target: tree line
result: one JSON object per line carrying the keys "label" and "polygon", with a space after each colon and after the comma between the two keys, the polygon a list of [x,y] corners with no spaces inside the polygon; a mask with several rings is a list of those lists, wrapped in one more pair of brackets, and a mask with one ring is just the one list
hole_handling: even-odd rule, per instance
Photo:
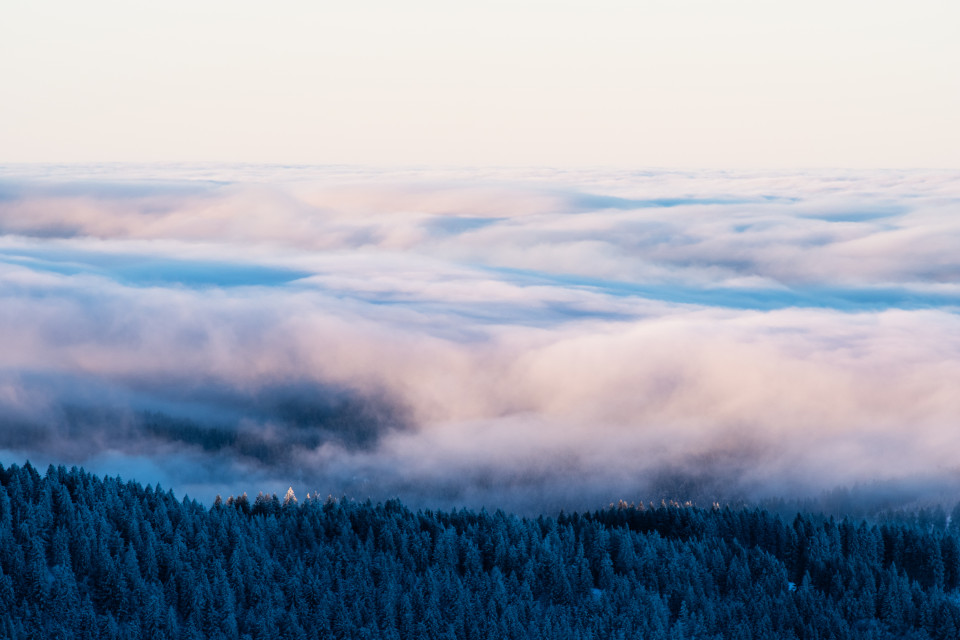
{"label": "tree line", "polygon": [[0,469],[0,638],[302,639],[313,638],[499,638],[794,639],[880,639],[953,640],[960,636],[960,508],[950,518],[923,514],[871,523],[801,512],[789,519],[762,508],[620,505],[592,512],[524,518],[499,511],[413,511],[396,500],[376,504],[344,499],[265,495],[219,499],[210,507],[153,486],[93,475],[77,468],[49,467],[43,476],[28,463]]}

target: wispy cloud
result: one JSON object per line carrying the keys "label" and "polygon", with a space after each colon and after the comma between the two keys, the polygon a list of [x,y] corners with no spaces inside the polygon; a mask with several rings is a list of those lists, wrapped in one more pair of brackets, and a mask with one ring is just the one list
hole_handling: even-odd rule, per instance
{"label": "wispy cloud", "polygon": [[401,496],[426,503],[592,506],[611,499],[669,492],[725,497],[814,491],[840,484],[929,474],[955,481],[960,372],[960,187],[955,173],[710,174],[603,172],[367,172],[336,169],[166,168],[153,181],[135,173],[102,175],[92,167],[38,180],[21,168],[0,174],[0,444],[8,456],[81,463],[148,476],[209,499],[215,491],[280,490],[294,482],[304,491]]}

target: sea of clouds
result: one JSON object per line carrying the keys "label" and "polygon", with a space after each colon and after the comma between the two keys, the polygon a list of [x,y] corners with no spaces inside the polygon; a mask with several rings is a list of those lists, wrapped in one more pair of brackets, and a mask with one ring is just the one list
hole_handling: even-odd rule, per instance
{"label": "sea of clouds", "polygon": [[396,496],[418,506],[481,505],[527,510],[594,507],[619,499],[732,500],[810,494],[842,485],[894,482],[937,498],[960,485],[960,173],[924,171],[761,173],[583,170],[370,170],[345,167],[0,165],[0,462],[70,463],[163,486],[208,501],[217,493],[305,491],[379,499]]}

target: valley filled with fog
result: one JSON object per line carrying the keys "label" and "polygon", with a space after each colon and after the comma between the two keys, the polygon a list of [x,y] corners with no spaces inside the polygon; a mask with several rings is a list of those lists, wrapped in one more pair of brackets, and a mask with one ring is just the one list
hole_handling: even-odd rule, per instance
{"label": "valley filled with fog", "polygon": [[4,460],[71,465],[174,488],[209,504],[217,493],[296,490],[377,499],[399,496],[411,506],[501,506],[522,511],[593,507],[622,499],[760,500],[776,496],[805,497],[842,486],[895,493],[902,502],[941,500],[958,482],[960,347],[959,175],[947,171],[717,172],[580,170],[405,170],[239,165],[7,165],[0,167],[0,445]]}

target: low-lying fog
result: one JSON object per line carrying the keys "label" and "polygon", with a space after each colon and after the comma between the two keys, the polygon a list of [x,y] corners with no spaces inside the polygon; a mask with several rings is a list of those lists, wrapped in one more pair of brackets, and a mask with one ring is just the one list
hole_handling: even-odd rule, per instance
{"label": "low-lying fog", "polygon": [[730,500],[809,495],[841,485],[881,483],[904,488],[904,500],[960,498],[960,379],[960,176],[956,172],[712,173],[581,171],[373,171],[323,167],[6,167],[0,167],[0,463],[61,463],[165,486],[208,502],[217,494],[295,491],[379,499],[396,496],[415,506],[483,505],[529,511],[597,507],[618,499],[684,498]]}

